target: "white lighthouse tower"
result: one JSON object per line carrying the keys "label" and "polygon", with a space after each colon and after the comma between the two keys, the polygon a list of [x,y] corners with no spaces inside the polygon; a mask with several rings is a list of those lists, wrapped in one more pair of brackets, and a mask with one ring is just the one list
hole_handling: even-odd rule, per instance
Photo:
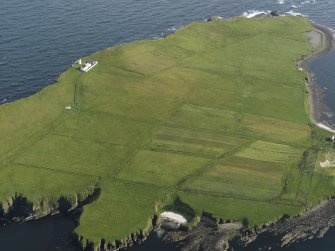
{"label": "white lighthouse tower", "polygon": [[81,65],[82,63],[82,61],[80,57],[78,60],[78,64]]}

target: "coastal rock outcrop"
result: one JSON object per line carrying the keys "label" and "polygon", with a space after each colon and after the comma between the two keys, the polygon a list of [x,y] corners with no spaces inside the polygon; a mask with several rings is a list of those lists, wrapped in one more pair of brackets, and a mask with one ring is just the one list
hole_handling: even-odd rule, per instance
{"label": "coastal rock outcrop", "polygon": [[219,250],[229,250],[230,246],[229,242],[231,238],[238,234],[243,228],[242,224],[237,222],[235,223],[224,223],[218,224],[214,219],[209,217],[203,216],[198,224],[189,230],[187,231],[171,231],[164,237],[164,241],[170,243],[174,243],[185,251],[202,250],[206,251]]}
{"label": "coastal rock outcrop", "polygon": [[242,231],[230,241],[236,246],[247,247],[257,241],[270,238],[277,241],[282,246],[289,246],[299,241],[303,241],[315,238],[322,238],[330,228],[335,226],[335,198],[330,198],[314,208],[298,216],[289,218],[290,217],[284,217],[274,222],[270,222],[260,227],[250,230],[246,230]]}
{"label": "coastal rock outcrop", "polygon": [[79,193],[67,196],[62,196],[56,199],[48,198],[43,199],[38,202],[32,202],[26,197],[22,194],[17,193],[0,204],[0,223],[3,222],[4,223],[14,221],[26,221],[41,218],[51,214],[63,213],[67,213],[74,210],[91,201],[94,197],[98,196],[99,192],[100,191],[98,187],[93,187],[82,193]]}

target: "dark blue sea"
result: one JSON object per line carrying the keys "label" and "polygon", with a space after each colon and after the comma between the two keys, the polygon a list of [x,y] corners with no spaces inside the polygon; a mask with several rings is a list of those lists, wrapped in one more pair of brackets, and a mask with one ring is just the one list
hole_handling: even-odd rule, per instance
{"label": "dark blue sea", "polygon": [[[241,15],[248,16],[254,13],[276,10],[281,14],[291,15],[300,14],[305,15],[316,22],[329,27],[335,30],[335,0],[183,0],[78,0],[74,1],[64,0],[0,0],[0,103],[7,103],[33,94],[48,85],[54,83],[58,75],[70,66],[78,58],[92,53],[101,49],[119,44],[141,39],[156,39],[167,35],[176,29],[193,21],[203,21],[214,15],[218,15],[224,18]],[[37,251],[60,250],[77,250],[76,246],[69,240],[75,224],[70,217],[61,217],[41,220],[33,223],[15,224],[0,228],[0,250],[32,250]],[[310,64],[310,69],[315,75],[321,88],[325,89],[324,100],[325,110],[322,114],[322,119],[335,126],[335,52],[331,52]],[[335,231],[331,231],[324,239],[303,243],[289,250],[335,250]],[[147,243],[131,250],[177,250],[165,246],[153,235]]]}
{"label": "dark blue sea", "polygon": [[154,39],[169,33],[174,29],[193,21],[201,21],[213,15],[217,15],[227,18],[256,11],[279,10],[281,14],[290,13],[300,13],[309,16],[312,20],[335,29],[335,0],[329,0],[224,0],[169,0],[78,0],[74,1],[60,0],[0,0],[0,102],[9,102],[33,94],[45,86],[54,82],[59,74],[69,67],[77,58],[90,54],[100,49],[139,39]]}

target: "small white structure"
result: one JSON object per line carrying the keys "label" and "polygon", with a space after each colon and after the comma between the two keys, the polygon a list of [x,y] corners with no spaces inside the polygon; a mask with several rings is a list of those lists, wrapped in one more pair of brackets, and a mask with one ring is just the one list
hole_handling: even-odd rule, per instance
{"label": "small white structure", "polygon": [[82,66],[81,65],[80,69],[82,72],[87,72],[92,69],[92,68],[98,64],[98,61],[90,61],[88,62]]}
{"label": "small white structure", "polygon": [[82,63],[82,61],[80,57],[77,62],[80,66]]}
{"label": "small white structure", "polygon": [[73,108],[69,105],[64,108],[67,110],[71,110]]}
{"label": "small white structure", "polygon": [[332,139],[333,143],[335,140],[335,135],[333,135],[331,139]]}

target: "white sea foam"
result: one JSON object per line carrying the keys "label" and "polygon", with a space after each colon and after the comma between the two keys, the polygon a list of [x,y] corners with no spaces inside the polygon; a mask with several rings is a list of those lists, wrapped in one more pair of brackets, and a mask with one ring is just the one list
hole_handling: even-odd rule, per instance
{"label": "white sea foam", "polygon": [[295,11],[291,10],[287,12],[285,12],[285,13],[292,16],[301,16],[306,17],[306,15],[302,15],[304,14],[297,12],[293,12]]}
{"label": "white sea foam", "polygon": [[333,34],[333,35],[335,39],[335,30],[331,28],[328,27],[328,28]]}
{"label": "white sea foam", "polygon": [[312,1],[306,0],[308,1],[303,1],[299,3],[295,3],[291,5],[291,8],[298,9],[296,8],[300,8],[306,5],[318,3],[317,2],[316,0],[310,0]]}
{"label": "white sea foam", "polygon": [[330,127],[325,125],[321,123],[316,123],[316,126],[329,132],[334,133],[335,133],[335,130],[331,128]]}
{"label": "white sea foam", "polygon": [[308,0],[301,2],[301,6],[302,5],[314,4],[318,2],[315,0]]}
{"label": "white sea foam", "polygon": [[281,5],[285,4],[285,0],[278,0],[278,2],[277,0],[278,4],[283,4]]}
{"label": "white sea foam", "polygon": [[258,15],[263,14],[268,14],[272,12],[268,10],[249,10],[245,12],[241,15],[247,18],[252,18]]}

